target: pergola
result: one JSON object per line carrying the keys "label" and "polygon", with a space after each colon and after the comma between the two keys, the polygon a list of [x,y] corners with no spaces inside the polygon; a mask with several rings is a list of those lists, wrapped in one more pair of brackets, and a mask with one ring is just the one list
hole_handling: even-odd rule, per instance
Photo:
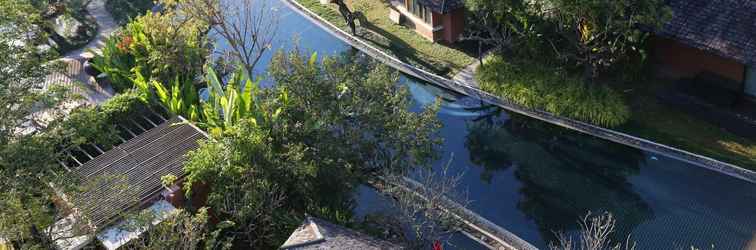
{"label": "pergola", "polygon": [[160,177],[171,175],[180,179],[185,176],[183,165],[187,153],[199,147],[198,141],[207,138],[206,133],[181,117],[169,118],[147,109],[145,114],[130,117],[117,126],[121,143],[107,149],[95,144],[89,144],[63,152],[65,157],[58,162],[75,177],[85,189],[75,194],[65,195],[65,199],[92,230],[98,232],[116,223],[127,212],[147,207],[160,200],[161,192],[166,191]]}

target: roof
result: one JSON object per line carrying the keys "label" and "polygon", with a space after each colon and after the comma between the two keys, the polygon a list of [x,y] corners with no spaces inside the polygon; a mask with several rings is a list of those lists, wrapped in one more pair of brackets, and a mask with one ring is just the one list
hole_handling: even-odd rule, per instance
{"label": "roof", "polygon": [[294,250],[309,250],[320,249],[349,250],[353,249],[368,250],[391,249],[404,249],[400,246],[390,242],[376,239],[369,236],[328,222],[317,218],[308,217],[300,227],[294,231],[288,239],[281,247],[281,249]]}
{"label": "roof", "polygon": [[673,17],[657,34],[661,36],[673,39],[690,46],[703,50],[750,65],[756,64],[756,1],[750,0],[669,0],[669,4],[673,12]]}
{"label": "roof", "polygon": [[[132,218],[121,222],[97,234],[96,237],[98,239],[105,249],[111,250],[118,249],[125,245],[131,241],[138,238],[147,231],[147,227],[129,227],[129,225],[134,225],[136,219]],[[150,224],[154,226],[166,220],[171,216],[177,214],[177,209],[167,201],[162,200],[153,204],[144,210],[142,210],[152,215]]]}
{"label": "roof", "polygon": [[425,6],[429,7],[435,12],[443,13],[447,13],[460,8],[464,7],[464,0],[415,0],[419,3]]}
{"label": "roof", "polygon": [[203,131],[186,122],[180,117],[165,121],[151,128],[146,128],[142,133],[83,163],[79,166],[71,170],[72,174],[81,179],[85,188],[82,194],[75,195],[71,200],[78,211],[88,218],[91,225],[98,229],[112,222],[125,211],[137,207],[158,194],[163,188],[161,180],[161,176],[172,175],[180,178],[185,176],[183,165],[186,153],[199,147],[198,140],[207,138]]}

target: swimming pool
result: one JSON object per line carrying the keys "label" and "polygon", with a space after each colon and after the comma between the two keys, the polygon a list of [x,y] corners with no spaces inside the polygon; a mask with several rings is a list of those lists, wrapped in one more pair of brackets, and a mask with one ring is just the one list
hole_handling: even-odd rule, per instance
{"label": "swimming pool", "polygon": [[[688,248],[745,249],[756,248],[756,185],[682,162],[578,133],[533,119],[483,105],[477,100],[451,93],[405,76],[401,84],[407,85],[415,102],[415,111],[439,97],[444,101],[438,117],[442,122],[443,158],[437,162],[436,169],[451,161],[451,172],[464,173],[460,191],[468,194],[472,210],[540,248],[544,248],[553,238],[553,231],[574,231],[579,217],[590,211],[594,213],[611,212],[618,220],[616,240],[623,240],[628,235],[639,244],[637,249],[665,249]],[[285,4],[273,0],[268,7],[279,15],[280,22],[273,48],[288,50],[296,47],[317,52],[321,55],[339,55],[345,53],[362,56],[349,46],[287,8]],[[256,70],[261,74],[273,54],[268,53]],[[364,202],[359,204],[357,209],[370,210],[374,203]],[[358,195],[369,196],[369,191],[357,190]],[[356,200],[377,200],[361,197]]]}

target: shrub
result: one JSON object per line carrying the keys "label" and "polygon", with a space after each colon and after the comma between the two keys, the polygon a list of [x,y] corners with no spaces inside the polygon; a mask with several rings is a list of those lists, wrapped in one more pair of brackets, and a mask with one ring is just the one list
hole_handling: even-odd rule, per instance
{"label": "shrub", "polygon": [[148,108],[148,104],[139,99],[139,96],[132,92],[126,92],[128,93],[118,94],[100,106],[86,106],[75,109],[65,119],[57,121],[50,127],[54,129],[48,135],[51,140],[64,147],[73,146],[89,143],[94,143],[107,146],[117,143],[117,134],[116,125],[134,117],[143,112]]}
{"label": "shrub", "polygon": [[491,56],[485,61],[483,66],[478,69],[477,79],[482,89],[512,101],[528,108],[539,109],[561,116],[608,127],[616,127],[626,122],[630,116],[630,112],[621,95],[606,86],[590,84],[585,84],[580,76],[571,74],[550,65],[531,60],[516,59],[509,62],[500,56]]}
{"label": "shrub", "polygon": [[106,40],[105,44],[102,49],[102,53],[93,58],[92,65],[98,70],[107,75],[111,83],[111,85],[116,92],[121,92],[132,87],[131,78],[131,70],[136,64],[133,56],[128,53],[123,44],[131,40],[128,36],[120,35],[115,35]]}
{"label": "shrub", "polygon": [[114,90],[120,92],[133,86],[137,71],[148,80],[155,80],[162,83],[168,83],[178,78],[182,81],[192,81],[200,72],[205,59],[209,54],[209,50],[205,46],[205,32],[208,26],[200,21],[184,20],[172,12],[143,15],[132,21],[116,35],[109,38],[106,42],[101,55],[96,56],[93,60],[93,65],[102,72],[107,74],[112,83]]}

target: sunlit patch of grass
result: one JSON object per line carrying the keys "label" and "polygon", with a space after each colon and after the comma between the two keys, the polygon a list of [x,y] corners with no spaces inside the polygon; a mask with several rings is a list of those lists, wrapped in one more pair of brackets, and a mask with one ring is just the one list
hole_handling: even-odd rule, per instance
{"label": "sunlit patch of grass", "polygon": [[[416,33],[410,28],[392,23],[389,17],[389,5],[387,1],[365,0],[346,0],[347,4],[355,11],[362,12],[368,22],[363,24],[358,21],[358,36],[385,52],[393,55],[403,61],[436,73],[450,77],[468,65],[474,63],[476,59],[457,48],[452,47],[432,42]],[[349,32],[349,28],[339,13],[335,4],[321,5],[318,0],[295,0],[312,11],[345,31]]]}
{"label": "sunlit patch of grass", "polygon": [[752,170],[756,170],[756,141],[738,136],[705,121],[692,116],[684,112],[659,102],[654,94],[669,84],[668,82],[658,81],[652,81],[646,84],[640,83],[630,87],[634,90],[629,92],[625,96],[631,108],[632,116],[627,124],[618,128],[621,131],[632,135],[668,145]]}
{"label": "sunlit patch of grass", "polygon": [[481,89],[512,101],[529,108],[543,110],[558,115],[606,127],[616,127],[626,122],[630,116],[630,112],[621,95],[609,87],[602,85],[584,83],[581,77],[552,66],[540,63],[534,60],[506,59],[500,56],[491,56],[485,60],[483,66],[478,69],[477,76]]}

